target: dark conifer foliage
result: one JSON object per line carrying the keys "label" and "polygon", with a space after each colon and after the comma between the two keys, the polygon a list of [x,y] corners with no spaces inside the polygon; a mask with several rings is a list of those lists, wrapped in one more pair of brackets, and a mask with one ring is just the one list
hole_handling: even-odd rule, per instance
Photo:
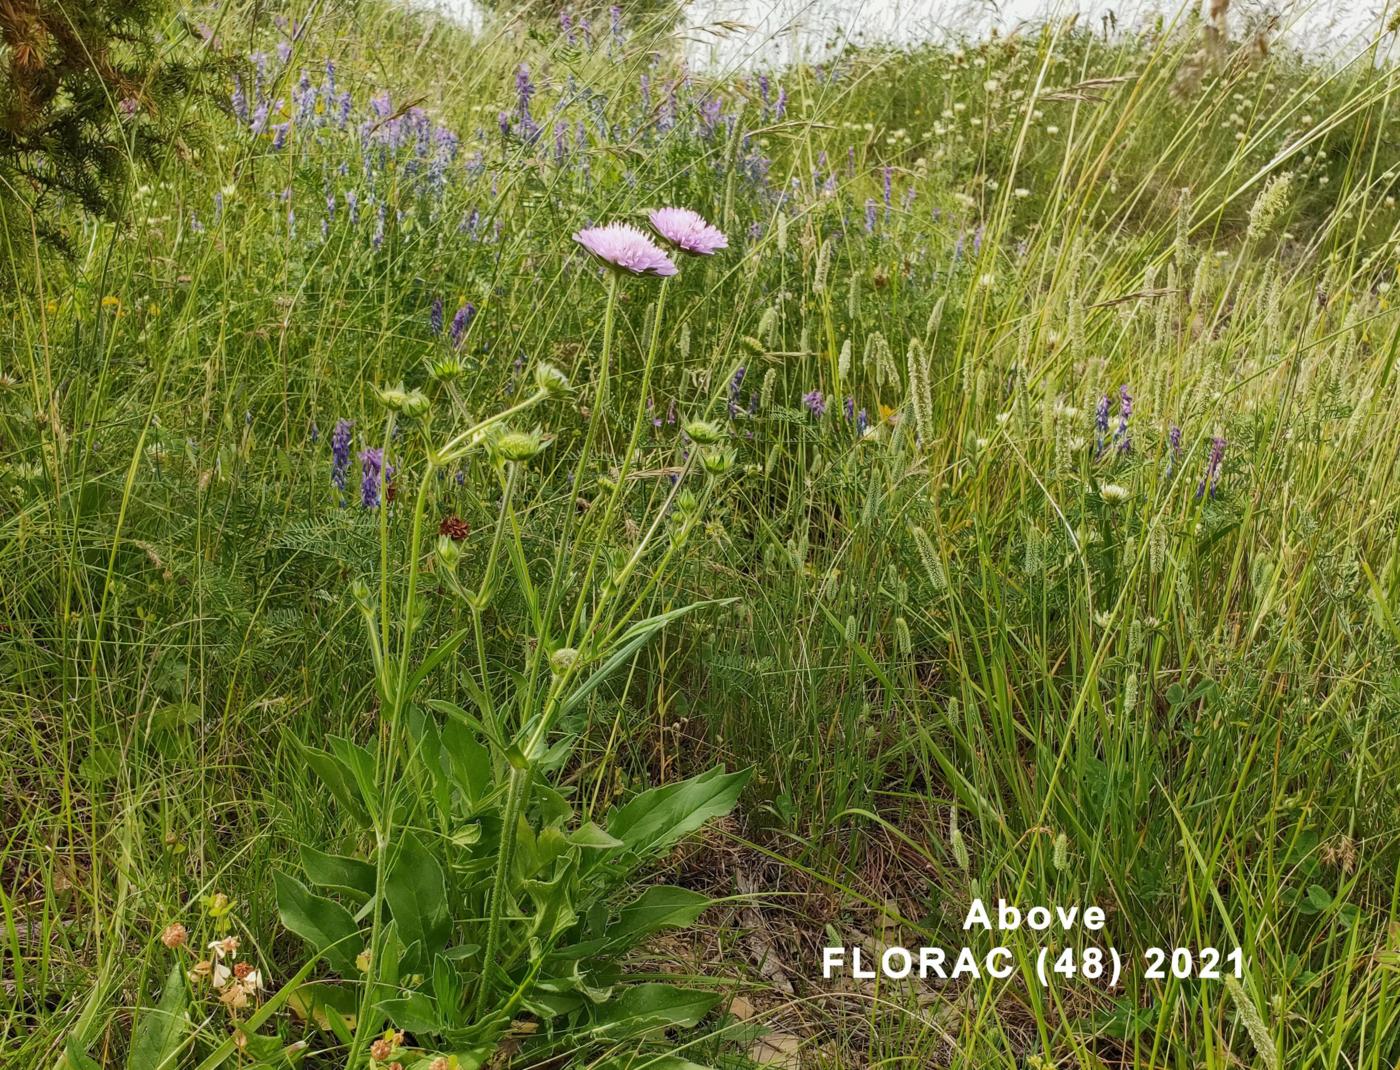
{"label": "dark conifer foliage", "polygon": [[20,214],[45,238],[63,244],[62,212],[74,206],[102,216],[119,211],[131,167],[154,163],[161,151],[187,152],[181,120],[189,100],[212,65],[216,44],[212,32],[200,31],[171,16],[163,0],[0,0],[0,194],[10,226]]}

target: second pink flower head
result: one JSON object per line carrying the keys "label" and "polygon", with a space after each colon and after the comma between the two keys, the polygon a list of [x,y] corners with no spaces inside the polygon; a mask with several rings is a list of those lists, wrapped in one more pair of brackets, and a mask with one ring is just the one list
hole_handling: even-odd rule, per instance
{"label": "second pink flower head", "polygon": [[719,250],[727,248],[727,238],[719,229],[710,224],[696,212],[685,208],[668,207],[652,210],[649,215],[651,226],[664,241],[682,251],[696,255],[711,255]]}

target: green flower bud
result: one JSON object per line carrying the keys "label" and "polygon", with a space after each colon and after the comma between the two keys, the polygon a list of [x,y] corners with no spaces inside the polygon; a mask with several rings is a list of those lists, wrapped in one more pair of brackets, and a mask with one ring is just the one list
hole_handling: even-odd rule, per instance
{"label": "green flower bud", "polygon": [[376,393],[380,402],[391,411],[399,412],[411,417],[419,417],[427,413],[430,408],[430,401],[420,390],[407,390],[401,383],[393,387],[377,388]]}
{"label": "green flower bud", "polygon": [[696,419],[687,422],[683,425],[683,429],[687,436],[700,446],[715,445],[723,441],[725,436],[723,430],[710,421]]}
{"label": "green flower bud", "polygon": [[716,477],[724,475],[733,468],[736,456],[734,449],[729,447],[704,450],[701,456],[701,465],[704,471],[711,476]]}
{"label": "green flower bud", "polygon": [[537,429],[530,431],[503,431],[498,433],[489,444],[494,457],[501,461],[520,463],[529,461],[539,454],[546,447],[542,434]]}
{"label": "green flower bud", "polygon": [[460,545],[448,535],[440,535],[437,540],[435,550],[437,559],[447,571],[454,572],[461,560],[462,552]]}
{"label": "green flower bud", "polygon": [[568,393],[571,389],[567,376],[554,365],[547,363],[541,363],[536,366],[534,375],[537,389],[551,396],[560,396]]}
{"label": "green flower bud", "polygon": [[578,657],[578,650],[571,647],[564,647],[558,649],[551,654],[549,660],[550,670],[556,675],[562,675],[568,672],[576,662]]}
{"label": "green flower bud", "polygon": [[357,578],[351,582],[349,589],[352,597],[360,609],[366,612],[372,612],[374,608],[371,602],[369,587],[363,579]]}
{"label": "green flower bud", "polygon": [[438,358],[429,362],[428,369],[430,376],[436,380],[444,382],[453,382],[466,373],[466,364],[455,354],[450,354]]}

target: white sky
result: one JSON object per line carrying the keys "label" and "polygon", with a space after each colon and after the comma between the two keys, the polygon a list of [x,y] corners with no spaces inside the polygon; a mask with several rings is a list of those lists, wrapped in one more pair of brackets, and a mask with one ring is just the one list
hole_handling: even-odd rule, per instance
{"label": "white sky", "polygon": [[[995,27],[1007,32],[1023,20],[1077,13],[1096,24],[1111,10],[1121,27],[1143,23],[1159,11],[1175,16],[1184,0],[1121,0],[1115,4],[1091,0],[805,0],[687,0],[687,21],[693,61],[703,65],[775,64],[801,57],[816,58],[832,42],[910,41],[957,32],[978,32]],[[1286,37],[1310,47],[1345,54],[1373,35],[1385,0],[1334,3],[1323,0],[1233,0],[1229,16],[1236,29],[1275,14]],[[415,0],[475,21],[474,0]],[[746,28],[717,32],[716,24],[727,19]]]}

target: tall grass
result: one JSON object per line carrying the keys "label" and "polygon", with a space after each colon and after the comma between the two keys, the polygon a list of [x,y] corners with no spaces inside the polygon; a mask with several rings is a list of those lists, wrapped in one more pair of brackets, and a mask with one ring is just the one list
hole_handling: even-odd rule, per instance
{"label": "tall grass", "polygon": [[[518,401],[539,361],[560,365],[579,391],[515,493],[523,569],[539,569],[595,505],[623,503],[598,548],[629,546],[690,463],[682,422],[703,417],[725,428],[738,460],[673,569],[648,579],[645,614],[729,598],[672,626],[564,726],[580,743],[559,784],[585,819],[632,793],[721,763],[755,770],[738,819],[674,863],[682,877],[717,894],[753,896],[657,954],[752,1005],[691,1057],[741,1066],[760,1022],[822,1065],[1390,1068],[1400,1061],[1400,691],[1394,282],[1400,175],[1393,70],[1376,49],[1332,63],[1256,37],[1221,39],[1190,19],[1108,39],[1061,21],[994,41],[843,53],[825,66],[758,72],[685,71],[672,39],[637,25],[554,28],[499,21],[474,38],[440,19],[382,8],[287,4],[276,17],[233,5],[205,17],[248,102],[198,106],[206,135],[133,183],[130,218],[118,227],[75,219],[77,260],[56,258],[7,217],[0,439],[0,623],[6,832],[0,843],[1,1046],[15,1065],[52,1065],[73,1036],[104,1065],[121,1062],[134,1009],[151,1004],[173,960],[156,936],[218,891],[235,901],[228,920],[275,990],[300,968],[304,951],[279,923],[271,879],[305,842],[363,849],[321,794],[300,748],[334,734],[374,742],[383,723],[352,584],[403,575],[431,544],[410,542],[411,481],[380,511],[331,486],[329,436],[337,419],[354,420],[355,450],[384,443],[376,387],[428,385],[434,361],[463,363],[435,418],[460,427]],[[1241,946],[1248,966],[1239,984],[1126,977],[1117,992],[1084,980],[834,985],[820,979],[820,946],[834,941],[956,945],[973,896],[1104,906],[1116,947]],[[578,227],[663,204],[695,207],[730,235],[727,253],[683,265],[658,324],[646,284],[620,294],[609,393],[599,401],[604,304],[595,270],[568,238]],[[529,605],[503,590],[463,659],[433,678],[434,698],[466,707],[478,662],[505,679],[529,657]],[[466,464],[427,487],[428,520],[464,519],[466,563],[485,560],[501,494],[485,464]],[[264,1030],[315,1038],[306,1065],[344,1065],[346,1047],[281,1011]],[[201,1055],[230,1036],[229,1015],[214,1002],[195,1022]],[[730,936],[731,925],[755,928],[795,994]],[[457,618],[427,585],[424,629],[446,635]],[[1028,972],[1039,934],[1000,934]],[[637,409],[648,412],[638,458],[625,457]],[[586,441],[595,452],[590,479],[573,475]],[[516,77],[534,86],[526,123]],[[641,394],[652,337],[661,356]]]}

